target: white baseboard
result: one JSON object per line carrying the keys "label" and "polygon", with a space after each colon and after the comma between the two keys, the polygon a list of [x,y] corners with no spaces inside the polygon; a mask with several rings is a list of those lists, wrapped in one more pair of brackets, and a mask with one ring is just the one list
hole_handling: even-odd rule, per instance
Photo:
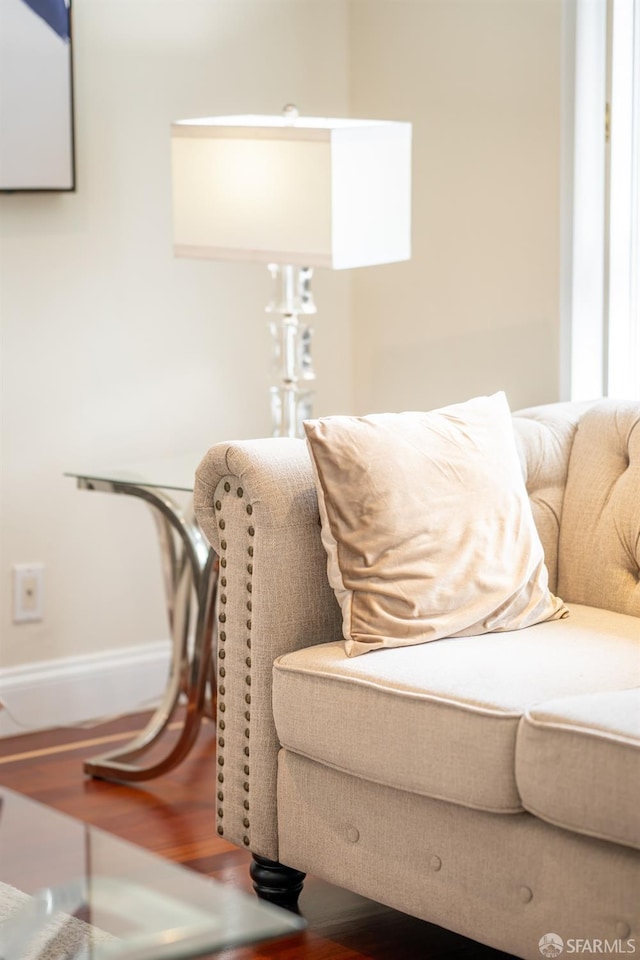
{"label": "white baseboard", "polygon": [[170,657],[170,641],[165,641],[104,652],[35,663],[0,670],[0,738],[51,727],[74,725],[133,712],[153,706],[160,698],[166,686]]}

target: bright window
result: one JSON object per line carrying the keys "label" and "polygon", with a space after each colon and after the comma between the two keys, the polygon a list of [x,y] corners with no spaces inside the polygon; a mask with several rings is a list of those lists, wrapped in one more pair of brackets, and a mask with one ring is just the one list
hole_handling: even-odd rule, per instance
{"label": "bright window", "polygon": [[640,304],[638,282],[640,267],[639,227],[640,221],[640,5],[634,0],[614,0],[611,37],[611,76],[608,253],[608,350],[606,374],[606,391],[608,396],[640,398]]}
{"label": "bright window", "polygon": [[564,296],[565,350],[568,360],[563,394],[577,400],[605,396],[640,398],[640,241],[640,2],[634,0],[578,0],[568,7],[565,50],[567,54],[565,142],[565,189]]}

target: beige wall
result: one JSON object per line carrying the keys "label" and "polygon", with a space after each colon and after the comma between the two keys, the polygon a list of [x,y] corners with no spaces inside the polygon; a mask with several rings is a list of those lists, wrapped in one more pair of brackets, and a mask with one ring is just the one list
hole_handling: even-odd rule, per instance
{"label": "beige wall", "polygon": [[353,0],[350,6],[351,109],[355,115],[411,120],[414,125],[414,200],[413,259],[407,264],[354,272],[354,345],[356,401],[359,412],[388,409],[428,408],[504,388],[513,408],[558,399],[559,383],[560,84],[561,0]]}
{"label": "beige wall", "polygon": [[[342,0],[74,0],[75,75],[78,189],[74,195],[0,195],[0,296],[2,365],[1,584],[0,667],[106,650],[165,638],[169,632],[162,612],[161,578],[152,520],[142,504],[129,499],[78,491],[63,470],[194,451],[199,456],[217,439],[266,434],[271,430],[266,397],[270,351],[264,308],[271,291],[263,266],[174,260],[171,245],[169,154],[169,124],[172,119],[210,113],[277,112],[292,99],[307,113],[348,114],[347,7]],[[320,383],[316,408],[322,414],[349,407],[352,400],[348,276],[326,272],[317,278],[318,314],[315,356]],[[45,618],[40,624],[13,626],[11,615],[11,567],[15,562],[45,563]]]}
{"label": "beige wall", "polygon": [[[257,265],[177,261],[171,253],[168,128],[171,118],[209,113],[272,112],[293,98],[304,112],[411,120],[414,125],[414,254],[411,263],[343,273],[317,272],[315,287],[318,309],[314,355],[319,379],[316,413],[431,407],[503,387],[514,407],[558,398],[559,262],[560,0],[108,0],[74,0],[78,187],[76,195],[0,195],[0,274],[2,425],[0,667],[107,650],[167,637],[152,519],[139,502],[76,490],[64,469],[195,451],[196,457],[216,439],[268,434],[267,388],[269,343],[262,310],[270,292],[265,271]],[[41,625],[11,625],[11,565],[38,560],[46,564],[45,618]]]}

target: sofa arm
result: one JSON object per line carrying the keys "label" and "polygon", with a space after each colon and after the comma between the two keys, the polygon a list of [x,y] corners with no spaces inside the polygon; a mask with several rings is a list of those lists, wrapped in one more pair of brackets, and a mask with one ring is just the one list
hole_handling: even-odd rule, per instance
{"label": "sofa arm", "polygon": [[327,579],[326,556],[321,541],[317,501],[311,464],[304,440],[283,438],[216,444],[207,454],[197,470],[193,504],[199,524],[220,558],[220,576],[216,615],[218,620],[217,669],[218,683],[217,830],[220,835],[269,859],[278,860],[276,785],[278,744],[271,707],[273,662],[280,654],[341,637],[341,613]]}

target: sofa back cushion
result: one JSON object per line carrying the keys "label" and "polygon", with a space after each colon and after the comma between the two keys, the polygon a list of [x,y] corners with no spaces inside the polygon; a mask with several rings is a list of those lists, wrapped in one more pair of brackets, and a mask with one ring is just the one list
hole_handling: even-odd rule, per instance
{"label": "sofa back cushion", "polygon": [[590,605],[640,617],[640,402],[605,400],[591,407],[580,419],[572,447],[560,527],[557,590],[565,601]]}
{"label": "sofa back cushion", "polygon": [[560,525],[571,450],[578,423],[591,404],[563,402],[530,408],[515,412],[513,422],[516,444],[534,519],[544,552],[549,579],[549,588],[554,593],[559,593],[557,572]]}

